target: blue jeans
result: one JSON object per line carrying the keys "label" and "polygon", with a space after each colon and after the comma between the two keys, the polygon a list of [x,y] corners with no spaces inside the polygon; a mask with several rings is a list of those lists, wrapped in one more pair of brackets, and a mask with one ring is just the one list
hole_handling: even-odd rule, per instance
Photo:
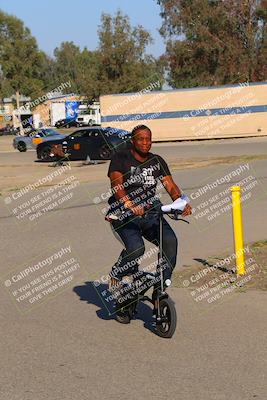
{"label": "blue jeans", "polygon": [[[138,259],[145,253],[145,247],[143,237],[147,240],[159,246],[159,239],[160,234],[159,229],[160,225],[158,216],[152,213],[147,213],[145,217],[130,217],[127,222],[123,222],[113,221],[112,224],[114,230],[119,236],[125,247],[122,251],[117,262],[113,267],[114,273],[113,275],[120,278],[126,275],[135,273],[138,269]],[[163,271],[164,280],[170,279],[176,264],[178,244],[177,237],[172,229],[165,219],[163,219],[163,255],[165,267]]]}

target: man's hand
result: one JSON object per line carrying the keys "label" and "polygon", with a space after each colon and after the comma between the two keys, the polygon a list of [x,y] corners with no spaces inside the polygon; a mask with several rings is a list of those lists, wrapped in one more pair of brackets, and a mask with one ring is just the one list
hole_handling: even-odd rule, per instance
{"label": "man's hand", "polygon": [[131,209],[130,210],[134,213],[133,214],[137,216],[141,216],[144,215],[145,211],[143,206],[133,206],[129,208]]}
{"label": "man's hand", "polygon": [[192,208],[190,204],[187,204],[184,209],[182,214],[183,218],[185,216],[191,215],[192,213]]}
{"label": "man's hand", "polygon": [[137,216],[143,216],[145,211],[143,206],[139,205],[140,206],[135,206],[133,202],[130,200],[128,200],[124,202],[124,207],[127,209],[131,210],[132,213]]}

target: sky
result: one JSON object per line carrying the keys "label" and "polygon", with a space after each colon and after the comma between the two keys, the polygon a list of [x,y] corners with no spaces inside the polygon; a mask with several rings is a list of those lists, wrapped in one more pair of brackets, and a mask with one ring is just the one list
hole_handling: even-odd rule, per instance
{"label": "sky", "polygon": [[114,15],[118,9],[129,16],[132,27],[140,24],[149,31],[154,40],[153,44],[147,47],[147,53],[154,55],[156,57],[164,53],[165,47],[164,42],[158,31],[162,22],[160,15],[160,8],[156,0],[47,0],[0,0],[0,9],[21,19],[30,30],[32,34],[37,40],[40,49],[44,51],[51,56],[55,47],[59,46],[62,41],[72,41],[82,48],[86,46],[90,50],[95,50],[98,44],[97,31],[99,25],[102,12],[108,13]]}

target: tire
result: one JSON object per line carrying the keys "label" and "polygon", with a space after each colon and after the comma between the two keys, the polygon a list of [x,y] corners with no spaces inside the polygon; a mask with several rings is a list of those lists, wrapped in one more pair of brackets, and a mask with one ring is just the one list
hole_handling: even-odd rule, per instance
{"label": "tire", "polygon": [[105,145],[102,145],[99,151],[99,155],[100,159],[110,159],[110,158],[112,154],[112,150],[107,144],[103,144]]}
{"label": "tire", "polygon": [[129,324],[131,319],[129,314],[126,312],[123,316],[119,311],[117,314],[116,312],[115,318],[117,322],[124,324]]}
{"label": "tire", "polygon": [[22,141],[20,141],[19,143],[18,141],[17,149],[21,152],[26,152],[27,148],[26,144]]}
{"label": "tire", "polygon": [[88,127],[89,125],[90,127],[93,126],[93,120],[90,119],[88,123]]}
{"label": "tire", "polygon": [[50,161],[52,159],[50,155],[51,151],[51,147],[50,146],[46,146],[42,148],[38,153],[38,158],[42,160],[43,161]]}
{"label": "tire", "polygon": [[160,337],[167,338],[171,338],[173,335],[176,329],[177,321],[177,316],[175,306],[173,301],[169,298],[165,298],[161,300],[160,301],[159,305],[160,309],[160,316],[165,319],[165,323],[164,321],[162,321],[156,324],[156,332]]}

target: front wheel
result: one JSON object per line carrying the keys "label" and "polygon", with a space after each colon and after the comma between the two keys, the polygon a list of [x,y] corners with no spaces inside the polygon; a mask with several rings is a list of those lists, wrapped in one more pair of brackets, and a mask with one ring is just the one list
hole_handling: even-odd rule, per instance
{"label": "front wheel", "polygon": [[156,332],[160,337],[167,338],[171,338],[173,335],[176,329],[177,321],[177,316],[175,306],[173,302],[170,298],[165,298],[161,300],[160,301],[159,305],[160,313],[160,318],[158,322],[157,320],[156,327]]}
{"label": "front wheel", "polygon": [[27,148],[25,143],[21,141],[19,142],[18,143],[17,147],[20,152],[26,152]]}

